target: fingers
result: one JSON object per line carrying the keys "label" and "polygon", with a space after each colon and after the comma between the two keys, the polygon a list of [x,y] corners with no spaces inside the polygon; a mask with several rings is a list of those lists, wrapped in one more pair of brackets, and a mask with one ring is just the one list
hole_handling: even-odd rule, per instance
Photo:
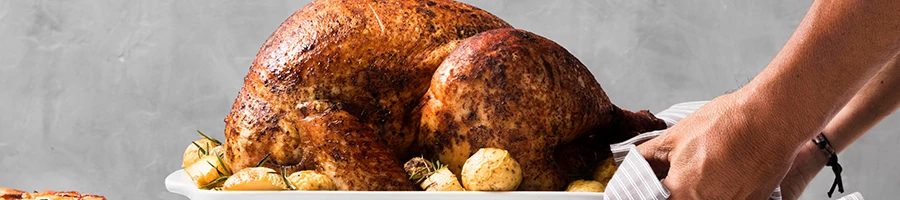
{"label": "fingers", "polygon": [[658,137],[650,140],[638,146],[637,145],[637,149],[648,162],[648,163],[656,174],[658,178],[662,179],[666,177],[668,173],[670,164],[669,157],[669,148],[664,148],[665,136],[661,135]]}

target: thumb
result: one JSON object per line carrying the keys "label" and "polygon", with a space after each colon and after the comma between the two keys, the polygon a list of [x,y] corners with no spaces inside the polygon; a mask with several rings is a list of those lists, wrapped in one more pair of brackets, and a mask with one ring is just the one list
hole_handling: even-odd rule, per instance
{"label": "thumb", "polygon": [[669,153],[671,150],[670,145],[666,145],[666,133],[653,139],[647,141],[637,146],[637,149],[648,162],[650,166],[655,173],[658,178],[662,179],[666,177],[668,173],[670,165],[669,157]]}

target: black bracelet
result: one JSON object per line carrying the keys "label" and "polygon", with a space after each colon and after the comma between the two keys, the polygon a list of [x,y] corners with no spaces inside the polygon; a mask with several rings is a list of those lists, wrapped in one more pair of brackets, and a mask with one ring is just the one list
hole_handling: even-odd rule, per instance
{"label": "black bracelet", "polygon": [[836,185],[838,187],[838,191],[842,193],[844,192],[842,180],[841,176],[842,168],[838,162],[838,158],[833,148],[828,140],[823,133],[819,133],[817,136],[812,139],[812,142],[821,150],[828,155],[829,160],[826,165],[832,167],[835,177],[833,184],[831,188],[827,194],[829,198],[832,196]]}

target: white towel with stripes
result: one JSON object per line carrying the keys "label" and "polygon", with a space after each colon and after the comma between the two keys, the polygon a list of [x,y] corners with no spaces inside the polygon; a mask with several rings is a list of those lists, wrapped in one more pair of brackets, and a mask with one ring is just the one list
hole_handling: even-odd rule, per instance
{"label": "white towel with stripes", "polygon": [[[612,153],[619,168],[606,186],[604,200],[667,199],[670,194],[669,190],[662,184],[650,167],[648,163],[638,151],[635,146],[658,136],[664,132],[664,130],[660,130],[641,134],[635,137],[620,143],[610,145]],[[692,113],[707,103],[709,101],[696,101],[677,104],[654,115],[665,121],[669,128],[679,121]],[[861,193],[856,192],[839,199],[841,200],[863,200]],[[777,200],[782,199],[780,188],[776,188],[769,198]]]}

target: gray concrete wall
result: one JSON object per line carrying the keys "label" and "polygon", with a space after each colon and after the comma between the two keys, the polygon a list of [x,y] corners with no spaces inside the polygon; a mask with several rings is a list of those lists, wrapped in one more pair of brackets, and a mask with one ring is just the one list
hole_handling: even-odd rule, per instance
{"label": "gray concrete wall", "polygon": [[[198,128],[222,139],[223,119],[241,86],[243,78],[260,45],[284,19],[308,1],[271,1],[147,0],[122,1],[104,0],[57,1],[37,0],[0,0],[0,186],[31,190],[75,190],[106,195],[111,199],[183,199],[164,190],[163,179],[168,173],[180,169],[182,150],[197,136],[193,131]],[[786,41],[812,1],[738,0],[708,1],[685,0],[681,1],[618,0],[606,1],[501,1],[479,0],[470,2],[503,18],[518,28],[526,29],[554,40],[567,48],[589,67],[614,102],[625,108],[658,111],[678,102],[709,99],[739,87],[759,73]],[[891,199],[900,185],[900,176],[894,169],[899,165],[900,117],[894,114],[841,155],[847,191],[860,191],[870,199]],[[826,171],[816,178],[805,195],[805,199],[823,199],[833,176]]]}

